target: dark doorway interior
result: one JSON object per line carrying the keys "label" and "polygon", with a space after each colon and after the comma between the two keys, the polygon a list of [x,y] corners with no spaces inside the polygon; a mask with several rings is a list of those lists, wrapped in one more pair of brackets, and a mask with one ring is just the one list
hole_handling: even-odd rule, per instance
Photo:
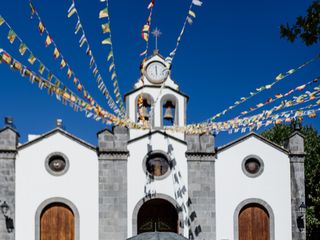
{"label": "dark doorway interior", "polygon": [[152,199],[143,204],[138,213],[138,234],[145,232],[156,232],[154,231],[163,232],[171,232],[178,233],[178,214],[176,208],[169,202],[165,200],[161,199]]}

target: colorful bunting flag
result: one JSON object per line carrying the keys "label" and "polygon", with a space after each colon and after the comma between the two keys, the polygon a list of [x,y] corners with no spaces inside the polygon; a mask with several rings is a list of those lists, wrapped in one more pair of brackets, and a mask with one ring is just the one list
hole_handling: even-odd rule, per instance
{"label": "colorful bunting flag", "polygon": [[100,11],[99,14],[99,18],[102,19],[100,18],[105,18],[109,16],[108,12],[108,8],[106,6],[106,8]]}
{"label": "colorful bunting flag", "polygon": [[0,26],[5,22],[4,18],[0,15]]}
{"label": "colorful bunting flag", "polygon": [[42,35],[43,31],[44,33],[45,28],[42,22],[40,21],[38,25],[38,29],[41,35]]}
{"label": "colorful bunting flag", "polygon": [[108,23],[103,24],[101,25],[103,33],[110,33],[110,24]]}
{"label": "colorful bunting flag", "polygon": [[104,45],[111,45],[112,43],[110,38],[108,38],[102,41],[103,46]]}
{"label": "colorful bunting flag", "polygon": [[51,39],[50,35],[47,35],[45,42],[45,46],[48,47],[50,44],[51,46],[52,41],[52,37]]}
{"label": "colorful bunting flag", "polygon": [[26,44],[22,43],[20,43],[19,50],[20,54],[23,56],[25,53],[27,49],[27,48]]}
{"label": "colorful bunting flag", "polygon": [[60,54],[59,50],[55,47],[54,50],[53,54],[55,59],[59,58]]}
{"label": "colorful bunting flag", "polygon": [[36,60],[35,56],[31,53],[28,59],[28,62],[33,65]]}
{"label": "colorful bunting flag", "polygon": [[16,37],[16,34],[11,28],[8,33],[8,39],[11,44],[15,41]]}

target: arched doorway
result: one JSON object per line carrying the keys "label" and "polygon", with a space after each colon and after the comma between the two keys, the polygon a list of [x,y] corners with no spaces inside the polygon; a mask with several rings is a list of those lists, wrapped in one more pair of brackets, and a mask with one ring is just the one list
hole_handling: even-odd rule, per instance
{"label": "arched doorway", "polygon": [[238,217],[239,231],[239,240],[270,240],[270,222],[269,215],[266,209],[262,206],[256,203],[252,203],[243,207],[240,212]]}
{"label": "arched doorway", "polygon": [[178,233],[178,213],[176,208],[169,202],[163,199],[153,199],[144,203],[140,209],[138,213],[138,234],[145,232],[152,232],[156,231],[161,232],[171,232]]}
{"label": "arched doorway", "polygon": [[75,221],[73,211],[66,205],[62,203],[52,203],[45,207],[42,212],[40,218],[40,240],[51,240],[55,239],[64,240],[75,240]]}

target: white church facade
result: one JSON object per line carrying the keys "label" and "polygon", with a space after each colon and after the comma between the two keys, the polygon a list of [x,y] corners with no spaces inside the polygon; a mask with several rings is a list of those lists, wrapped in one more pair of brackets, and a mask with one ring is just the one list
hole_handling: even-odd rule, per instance
{"label": "white church facade", "polygon": [[[168,66],[162,56],[156,52],[141,66],[145,75],[134,85],[134,90],[125,95],[128,117],[133,121],[145,120],[151,126],[150,130],[137,130],[118,127],[97,132],[98,146],[94,146],[67,132],[59,121],[55,129],[38,136],[32,134],[26,143],[20,144],[18,131],[8,122],[0,131],[0,240],[101,240],[156,239],[155,234],[166,233],[161,239],[238,240],[298,240],[305,238],[304,140],[299,131],[294,131],[284,146],[279,146],[254,133],[249,134],[222,147],[215,146],[215,136],[206,134],[194,135],[164,131],[164,125],[185,126],[188,98],[171,78]],[[151,232],[154,236],[142,238]]]}

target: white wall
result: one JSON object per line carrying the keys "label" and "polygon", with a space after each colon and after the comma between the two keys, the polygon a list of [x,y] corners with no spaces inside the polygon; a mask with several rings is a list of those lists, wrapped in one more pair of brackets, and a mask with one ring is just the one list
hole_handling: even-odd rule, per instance
{"label": "white wall", "polygon": [[[99,224],[98,217],[98,160],[95,151],[88,148],[70,139],[58,132],[51,136],[20,150],[17,157],[16,166],[16,240],[35,239],[35,215],[38,208],[41,203],[48,199],[56,197],[66,198],[75,205],[80,215],[80,240],[98,240],[98,228]],[[68,172],[62,176],[53,176],[46,171],[45,164],[46,157],[53,152],[62,152],[68,157],[70,164]]]}
{"label": "white wall", "polygon": [[[147,146],[149,143],[153,146],[152,150],[161,150],[168,153],[168,143],[164,136],[158,133],[157,134],[152,135],[150,141],[147,137],[133,142],[128,145],[128,149],[130,153],[128,160],[128,237],[132,237],[132,223],[133,213],[134,209],[139,201],[144,197],[144,187],[146,183],[147,179],[143,167],[143,158],[147,155],[148,151]],[[185,155],[186,149],[186,145],[180,142],[170,139],[169,143],[173,145],[173,154],[176,159],[178,168],[181,172],[184,182],[187,188],[187,183],[188,177],[187,172],[187,163]],[[155,180],[153,186],[155,191],[159,194],[159,193],[167,195],[174,199],[174,189],[173,184],[172,171],[169,176],[162,180]],[[185,228],[184,236],[187,236],[188,229]]]}
{"label": "white wall", "polygon": [[[291,240],[291,215],[290,168],[288,156],[284,153],[265,143],[253,136],[219,153],[216,162],[216,224],[217,240],[234,240],[234,213],[237,206],[243,201],[250,198],[256,198],[265,201],[273,210],[275,221],[275,239],[282,239]],[[264,161],[264,170],[262,174],[255,178],[251,178],[245,175],[242,170],[242,162],[245,157],[254,154],[258,156]]]}

